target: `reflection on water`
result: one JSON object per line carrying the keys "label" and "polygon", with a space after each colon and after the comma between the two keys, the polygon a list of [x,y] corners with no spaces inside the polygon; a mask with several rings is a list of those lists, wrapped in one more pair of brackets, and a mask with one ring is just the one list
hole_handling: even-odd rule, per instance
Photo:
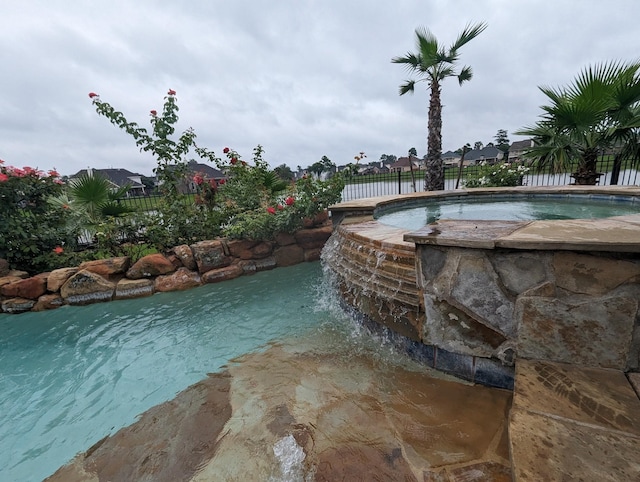
{"label": "reflection on water", "polygon": [[417,230],[428,224],[444,219],[467,220],[495,220],[518,221],[564,219],[592,219],[631,214],[637,214],[639,210],[638,204],[592,200],[578,196],[574,196],[561,199],[498,200],[468,199],[453,201],[427,202],[424,206],[387,211],[377,219],[381,223],[405,229]]}

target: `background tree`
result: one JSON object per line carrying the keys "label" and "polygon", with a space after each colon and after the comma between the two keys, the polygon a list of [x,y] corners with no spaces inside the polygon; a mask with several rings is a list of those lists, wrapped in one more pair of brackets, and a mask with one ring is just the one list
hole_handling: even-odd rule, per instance
{"label": "background tree", "polygon": [[494,137],[495,143],[495,147],[500,150],[503,154],[503,160],[506,161],[508,160],[509,151],[510,143],[507,131],[503,129],[499,129]]}
{"label": "background tree", "polygon": [[411,147],[408,152],[410,156],[414,156],[417,157],[417,151],[415,147]]}
{"label": "background tree", "polygon": [[380,161],[381,161],[386,164],[392,164],[396,162],[397,162],[397,156],[396,156],[392,154],[382,154],[380,157]]}
{"label": "background tree", "polygon": [[483,143],[480,141],[476,141],[474,144],[473,149],[475,150],[479,150],[483,148]]}
{"label": "background tree", "polygon": [[600,176],[596,167],[597,157],[606,150],[615,150],[617,157],[624,156],[637,163],[640,159],[638,140],[640,128],[640,62],[625,64],[615,61],[586,68],[569,86],[555,89],[546,87],[539,88],[549,99],[549,104],[542,107],[544,113],[535,125],[526,128],[516,133],[534,138],[534,145],[525,152],[525,156],[536,161],[538,169],[549,165],[555,173],[573,169],[573,176],[576,184],[595,184]]}
{"label": "background tree", "polygon": [[273,169],[275,170],[274,171],[281,179],[286,180],[292,180],[296,177],[295,176],[292,170],[286,164],[282,164]]}
{"label": "background tree", "polygon": [[444,170],[441,156],[442,152],[442,141],[441,137],[442,123],[441,82],[448,77],[456,76],[460,84],[472,78],[472,69],[468,66],[464,66],[457,72],[456,67],[459,60],[459,49],[477,36],[486,29],[486,23],[468,24],[452,45],[447,48],[439,44],[435,36],[427,28],[419,28],[415,30],[417,53],[410,52],[403,57],[394,57],[391,62],[405,65],[409,72],[418,76],[418,80],[409,80],[400,86],[399,93],[403,95],[409,92],[413,93],[416,83],[422,81],[428,82],[430,94],[428,121],[427,154],[427,164],[425,172],[425,190],[444,190]]}
{"label": "background tree", "polygon": [[325,172],[331,172],[336,169],[336,165],[326,156],[322,156],[321,160],[313,164],[307,168],[308,171],[314,174],[319,178]]}

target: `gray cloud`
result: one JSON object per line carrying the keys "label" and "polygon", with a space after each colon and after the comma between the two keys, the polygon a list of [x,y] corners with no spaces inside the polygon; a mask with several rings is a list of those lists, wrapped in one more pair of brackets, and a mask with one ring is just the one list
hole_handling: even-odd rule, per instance
{"label": "gray cloud", "polygon": [[209,2],[125,1],[26,0],[3,6],[0,57],[0,158],[11,164],[57,169],[66,174],[88,167],[123,167],[149,175],[156,162],[147,154],[139,152],[132,140],[95,113],[87,95],[91,90],[144,126],[151,109],[160,109],[168,88],[177,90],[180,109],[179,131],[193,126],[201,143],[219,152],[228,145],[249,158],[254,145],[263,144],[269,163],[307,166],[326,155],[339,164],[349,162],[361,150],[373,161],[384,153],[402,155],[411,147],[425,154],[428,91],[420,87],[413,96],[398,96],[398,87],[408,75],[390,59],[415,49],[413,29],[424,24],[445,44],[451,43],[467,22],[486,21],[490,27],[461,51],[463,63],[473,66],[474,79],[460,88],[454,78],[443,83],[443,148],[455,149],[467,142],[490,142],[498,129],[515,130],[535,122],[544,99],[537,85],[565,86],[585,66],[610,59],[637,60],[640,44],[635,23],[640,7],[634,0],[564,2],[489,0],[401,0],[374,4],[368,1],[308,0]]}

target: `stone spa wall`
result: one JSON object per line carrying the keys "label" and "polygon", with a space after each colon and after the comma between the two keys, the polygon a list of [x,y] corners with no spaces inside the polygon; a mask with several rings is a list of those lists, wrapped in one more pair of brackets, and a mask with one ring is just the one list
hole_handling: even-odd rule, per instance
{"label": "stone spa wall", "polygon": [[[373,219],[377,206],[413,202],[416,198],[438,196],[432,192],[405,196],[353,201],[331,207],[336,228],[322,257],[335,274],[345,302],[365,319],[404,339],[400,344],[435,368],[474,382],[509,388],[514,380],[512,368],[517,358],[538,359],[628,371],[640,369],[640,214],[592,220],[510,221],[466,221],[442,220],[414,232],[381,224]],[[565,188],[554,190],[580,193],[640,195],[639,188]],[[526,191],[552,192],[547,188]]]}
{"label": "stone spa wall", "polygon": [[330,224],[301,230],[293,234],[280,233],[273,241],[260,241],[219,239],[178,246],[166,254],[152,254],[144,257],[132,264],[129,257],[121,257],[85,262],[77,267],[63,268],[29,277],[27,272],[11,271],[0,263],[0,313],[20,313],[28,311],[42,311],[66,305],[82,305],[91,303],[148,296],[158,292],[184,290],[205,284],[218,282],[257,272],[319,259],[321,250],[332,231]]}

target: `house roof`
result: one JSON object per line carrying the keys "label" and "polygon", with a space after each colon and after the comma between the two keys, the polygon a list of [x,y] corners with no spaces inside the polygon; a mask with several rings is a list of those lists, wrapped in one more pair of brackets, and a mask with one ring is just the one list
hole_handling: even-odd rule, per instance
{"label": "house roof", "polygon": [[131,185],[131,187],[136,188],[144,187],[144,185],[136,180],[136,178],[144,177],[143,175],[131,172],[125,169],[120,168],[100,169],[93,169],[89,168],[78,171],[79,172],[69,177],[72,179],[81,177],[84,175],[94,175],[96,174],[101,175],[114,184],[119,187],[125,186],[127,184]]}
{"label": "house roof", "polygon": [[460,159],[461,155],[460,154],[449,150],[441,155],[441,158],[444,159]]}
{"label": "house roof", "polygon": [[[397,161],[388,167],[392,168],[410,167],[410,162],[409,157],[400,157]],[[415,157],[412,156],[411,160],[414,167],[417,165],[417,161],[419,161],[419,158]]]}
{"label": "house roof", "polygon": [[471,161],[487,159],[497,159],[499,154],[501,154],[500,150],[493,146],[487,146],[480,149],[474,149],[470,151],[465,154],[465,160]]}
{"label": "house roof", "polygon": [[525,139],[527,140],[515,141],[510,145],[510,151],[520,151],[530,147],[532,147],[533,143],[532,139]]}
{"label": "house roof", "polygon": [[221,171],[206,164],[194,162],[194,161],[188,163],[188,168],[189,172],[194,173],[201,173],[206,177],[210,179],[221,179],[226,177],[224,173]]}

